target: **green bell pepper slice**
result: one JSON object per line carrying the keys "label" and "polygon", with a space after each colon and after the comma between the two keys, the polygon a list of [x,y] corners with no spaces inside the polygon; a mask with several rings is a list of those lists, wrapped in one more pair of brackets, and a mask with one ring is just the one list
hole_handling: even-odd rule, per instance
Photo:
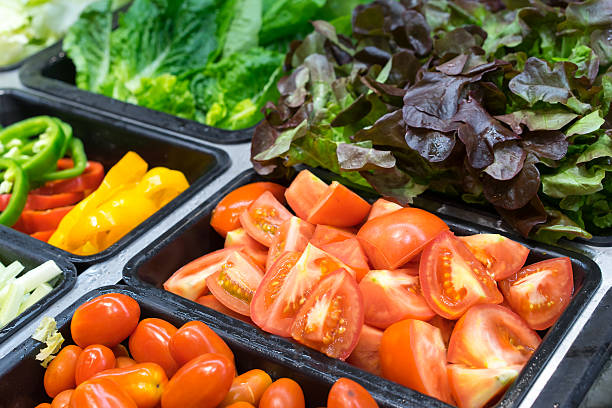
{"label": "green bell pepper slice", "polygon": [[41,181],[49,181],[72,178],[79,176],[85,171],[87,164],[87,158],[82,141],[76,138],[71,138],[69,144],[70,156],[73,161],[73,168],[51,172],[44,174],[40,178]]}
{"label": "green bell pepper slice", "polygon": [[3,180],[0,184],[0,190],[7,190],[2,192],[11,192],[11,197],[7,206],[0,214],[0,223],[9,227],[15,224],[19,218],[26,204],[27,198],[29,191],[29,184],[27,176],[25,172],[19,164],[13,160],[4,158],[0,158],[0,174],[3,174]]}

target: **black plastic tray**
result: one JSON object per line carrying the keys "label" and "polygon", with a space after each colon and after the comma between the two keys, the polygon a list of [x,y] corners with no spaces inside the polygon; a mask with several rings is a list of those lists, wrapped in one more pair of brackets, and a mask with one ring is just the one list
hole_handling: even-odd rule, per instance
{"label": "black plastic tray", "polygon": [[[92,264],[106,259],[116,254],[129,243],[185,202],[231,164],[227,154],[223,151],[186,138],[172,137],[156,131],[114,118],[107,117],[95,111],[53,98],[48,98],[17,90],[0,90],[0,124],[5,126],[20,120],[38,115],[49,115],[58,117],[71,125],[74,131],[74,135],[83,141],[88,158],[102,163],[107,172],[124,154],[131,150],[137,153],[146,160],[150,167],[163,166],[183,172],[190,184],[189,188],[110,247],[99,253],[88,256],[75,255],[44,243],[46,247],[68,258],[76,265],[80,272]],[[22,239],[26,244],[37,241],[21,233],[0,225],[0,230],[5,231],[9,240]]]}
{"label": "black plastic tray", "polygon": [[62,50],[62,44],[58,43],[33,57],[23,66],[19,73],[22,83],[28,87],[52,94],[76,102],[158,127],[216,143],[223,144],[229,144],[247,142],[251,140],[254,127],[237,130],[227,130],[205,125],[201,123],[114,99],[109,97],[80,89],[75,85],[76,70],[73,63]]}
{"label": "black plastic tray", "polygon": [[[179,327],[187,321],[198,320],[205,322],[224,339],[233,351],[239,373],[256,368],[264,369],[273,379],[284,377],[292,378],[300,384],[306,397],[306,407],[313,407],[325,406],[328,392],[334,382],[341,376],[352,378],[368,389],[382,408],[419,407],[425,406],[450,407],[445,404],[413,392],[405,393],[404,399],[394,393],[399,386],[389,383],[389,388],[384,388],[377,384],[379,378],[369,375],[362,375],[358,370],[333,367],[336,360],[309,362],[309,356],[300,356],[301,348],[291,351],[271,337],[262,337],[257,335],[257,329],[243,322],[236,323],[222,315],[206,314],[192,307],[186,302],[173,303],[164,298],[152,297],[146,290],[119,286],[108,286],[89,292],[69,308],[56,317],[58,329],[66,340],[65,345],[72,343],[70,332],[70,320],[77,306],[101,294],[112,292],[118,292],[131,296],[139,302],[141,310],[141,319],[151,317],[162,318]],[[0,361],[0,408],[33,407],[37,404],[49,400],[44,391],[43,384],[44,370],[34,358],[43,345],[39,342],[29,338]]]}
{"label": "black plastic tray", "polygon": [[[128,285],[146,289],[149,296],[171,300],[187,304],[196,311],[216,316],[221,314],[161,289],[163,282],[182,266],[192,260],[223,246],[223,240],[209,225],[211,213],[216,204],[228,193],[238,187],[248,183],[265,180],[249,169],[238,176],[175,226],[168,235],[158,238],[129,261],[124,268],[123,277]],[[501,232],[531,249],[527,262],[531,263],[550,258],[565,256],[571,257],[574,272],[575,294],[569,306],[557,322],[546,334],[541,345],[527,364],[513,385],[506,393],[500,404],[505,407],[517,406],[525,395],[558,345],[572,325],[577,315],[583,310],[601,282],[601,273],[599,267],[591,260],[581,255],[558,248],[524,240],[519,237]],[[294,358],[305,366],[315,364],[319,367],[326,367],[332,373],[339,369],[361,372],[360,376],[373,382],[381,393],[393,393],[412,401],[418,396],[423,399],[417,406],[437,407],[447,405],[439,401],[352,367],[346,363],[329,359],[322,354],[297,344],[287,339],[258,331],[258,338],[271,339],[284,348],[286,357]],[[460,220],[456,218],[438,214],[458,236],[479,233],[500,233],[495,230]],[[330,181],[330,173],[313,171],[327,181]],[[232,320],[234,324],[243,324],[236,320]],[[280,183],[289,184],[286,179]]]}
{"label": "black plastic tray", "polygon": [[60,256],[54,251],[49,250],[49,246],[25,236],[9,237],[6,230],[0,230],[0,261],[5,265],[17,260],[24,265],[26,271],[31,269],[49,260],[53,260],[60,268],[63,272],[63,276],[50,293],[37,302],[0,330],[0,343],[4,342],[14,333],[20,329],[56,301],[72,289],[76,282],[76,270],[75,266],[64,258]]}
{"label": "black plastic tray", "polygon": [[612,355],[612,310],[612,289],[609,289],[573,343],[536,400],[534,406],[540,406],[551,401],[557,403],[559,407],[578,407]]}

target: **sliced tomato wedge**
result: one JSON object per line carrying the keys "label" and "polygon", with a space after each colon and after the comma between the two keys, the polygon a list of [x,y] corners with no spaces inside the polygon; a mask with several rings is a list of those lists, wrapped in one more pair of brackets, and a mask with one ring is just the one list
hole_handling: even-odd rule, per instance
{"label": "sliced tomato wedge", "polygon": [[306,220],[314,206],[327,191],[328,185],[308,170],[302,170],[295,178],[285,192],[285,197],[289,205],[298,217]]}
{"label": "sliced tomato wedge", "polygon": [[439,329],[423,321],[408,319],[396,323],[390,326],[384,331],[380,348],[381,364],[383,376],[388,379],[415,390],[448,403],[452,404],[446,369],[446,350]]}
{"label": "sliced tomato wedge", "polygon": [[213,211],[210,224],[221,236],[225,237],[228,232],[241,227],[239,219],[240,215],[258,198],[266,191],[270,191],[278,201],[284,204],[285,200],[284,195],[285,191],[285,187],[275,183],[267,182],[255,182],[239,187],[228,194],[219,202]]}
{"label": "sliced tomato wedge", "polygon": [[351,227],[359,224],[364,221],[370,211],[371,205],[358,195],[340,183],[333,181],[324,195],[319,200],[312,209],[308,215],[307,221],[313,224],[322,224],[340,227]]}
{"label": "sliced tomato wedge", "polygon": [[368,216],[367,221],[369,221],[380,216],[388,214],[404,208],[404,207],[396,203],[387,200],[382,198],[380,198],[372,204],[372,207]]}
{"label": "sliced tomato wedge", "polygon": [[210,291],[220,303],[232,310],[246,316],[250,316],[250,304],[254,294],[263,278],[263,273],[255,263],[250,258],[240,251],[234,250],[227,259],[216,272],[206,278],[206,283]]}
{"label": "sliced tomato wedge", "polygon": [[328,244],[333,243],[342,242],[348,239],[355,238],[356,235],[353,229],[336,227],[331,226],[322,224],[317,225],[310,241],[314,245],[318,247]]}
{"label": "sliced tomato wedge", "polygon": [[344,241],[326,244],[321,246],[320,249],[334,256],[343,262],[355,272],[355,276],[358,282],[371,270],[366,256],[359,242],[356,238],[351,238]]}
{"label": "sliced tomato wedge", "polygon": [[303,252],[315,230],[315,226],[297,217],[293,216],[281,224],[279,232],[273,239],[269,249],[266,261],[266,272],[283,252]]}
{"label": "sliced tomato wedge", "polygon": [[491,276],[497,281],[504,279],[518,272],[524,264],[529,254],[529,249],[519,243],[498,234],[478,234],[469,236],[459,237],[467,246],[477,259],[484,265]]}
{"label": "sliced tomato wedge", "polygon": [[210,294],[199,297],[196,302],[202,305],[217,311],[221,313],[232,317],[253,325],[252,320],[247,316],[237,313],[230,309],[225,306],[216,299],[213,295]]}
{"label": "sliced tomato wedge", "polygon": [[527,266],[505,280],[500,282],[500,287],[511,308],[519,314],[533,330],[543,330],[552,326],[563,312],[570,302],[574,287],[571,259],[563,257],[543,261]]}
{"label": "sliced tomato wedge", "polygon": [[346,361],[351,364],[363,370],[382,377],[382,372],[380,360],[380,345],[382,338],[383,332],[376,328],[364,324],[356,346]]}
{"label": "sliced tomato wedge", "polygon": [[432,319],[428,320],[428,323],[438,328],[442,336],[443,341],[446,347],[448,347],[451,335],[457,321],[453,320],[446,319],[436,314]]}
{"label": "sliced tomato wedge", "polygon": [[266,191],[251,204],[240,216],[240,223],[250,236],[263,245],[270,247],[274,238],[280,231],[280,227],[283,222],[291,218],[291,214],[274,196],[271,192]]}
{"label": "sliced tomato wedge", "polygon": [[70,211],[75,206],[67,206],[44,210],[26,210],[22,211],[21,216],[13,226],[14,229],[28,234],[32,234],[41,231],[47,231],[56,229],[61,221]]}
{"label": "sliced tomato wedge", "polygon": [[498,368],[472,368],[458,364],[449,364],[447,368],[450,388],[454,399],[459,407],[464,408],[482,408],[492,406],[500,399],[503,394],[512,384],[522,369],[522,365]]}
{"label": "sliced tomato wedge", "polygon": [[425,248],[421,256],[419,268],[419,276],[424,297],[428,304],[437,314],[448,319],[454,320],[462,316],[471,306],[481,303],[501,303],[504,299],[497,287],[496,283],[487,272],[485,268],[474,256],[463,242],[459,240],[449,231],[444,231]]}
{"label": "sliced tomato wedge", "polygon": [[224,248],[238,247],[254,261],[261,269],[265,268],[266,261],[268,254],[267,248],[249,236],[244,228],[238,228],[227,233]]}
{"label": "sliced tomato wedge", "polygon": [[298,342],[320,351],[330,357],[344,360],[351,354],[358,342],[364,322],[362,297],[354,277],[345,270],[340,269],[322,278],[306,301],[299,310],[291,328],[291,336]]}
{"label": "sliced tomato wedge", "polygon": [[[301,256],[300,252],[284,252],[268,270],[256,291],[251,304],[251,318],[256,325],[265,331],[285,337],[289,337],[291,325],[299,308],[305,301],[306,295],[310,293],[311,288],[317,282],[311,282],[318,279],[318,275],[309,276],[296,274],[289,275]],[[292,285],[303,287],[304,295],[300,294],[297,286],[295,291]]]}
{"label": "sliced tomato wedge", "polygon": [[205,295],[208,291],[207,289],[206,278],[220,270],[222,265],[226,262],[230,255],[238,249],[234,247],[218,250],[203,256],[192,261],[182,267],[178,270],[168,279],[164,282],[163,286],[165,290],[194,301],[201,296]]}
{"label": "sliced tomato wedge", "polygon": [[477,368],[498,368],[525,364],[542,341],[536,332],[529,328],[523,319],[511,310],[499,305],[487,304],[480,304],[471,307],[457,323],[451,336],[448,351],[448,362],[462,364]]}
{"label": "sliced tomato wedge", "polygon": [[[104,177],[104,168],[101,163],[94,161],[88,161],[85,170],[80,176],[73,178],[48,182],[41,187],[31,191],[32,194],[49,195],[66,193],[81,192],[87,195],[98,188]],[[73,167],[73,163],[72,159],[59,159],[57,169],[60,170],[68,169]]]}
{"label": "sliced tomato wedge", "polygon": [[377,217],[365,223],[358,232],[357,236],[370,261],[371,265],[376,269],[394,270],[400,268],[421,253],[423,247],[443,231],[448,230],[448,226],[438,217],[426,211],[415,208],[404,208],[395,212]]}
{"label": "sliced tomato wedge", "polygon": [[366,324],[383,329],[401,320],[407,319],[430,320],[435,314],[422,296],[419,280],[417,276],[408,275],[400,271],[378,270],[372,270],[359,282],[359,287],[363,295],[364,303],[364,316]]}

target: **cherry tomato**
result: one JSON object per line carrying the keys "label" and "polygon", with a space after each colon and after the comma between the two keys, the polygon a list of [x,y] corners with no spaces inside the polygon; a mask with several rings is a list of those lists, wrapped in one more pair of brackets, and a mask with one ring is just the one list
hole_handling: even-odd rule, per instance
{"label": "cherry tomato", "polygon": [[221,313],[232,317],[242,321],[249,324],[253,325],[252,320],[247,316],[237,313],[230,309],[225,306],[221,303],[212,295],[207,295],[197,298],[196,302],[202,305]]}
{"label": "cherry tomato", "polygon": [[398,321],[410,318],[421,320],[429,320],[435,315],[423,297],[418,277],[406,274],[400,271],[372,270],[360,281],[359,288],[363,294],[365,323],[369,325],[383,329]]}
{"label": "cherry tomato", "polygon": [[302,170],[295,178],[289,187],[285,192],[285,197],[289,205],[298,217],[304,220],[307,219],[311,211],[320,199],[328,191],[328,185],[308,170]]}
{"label": "cherry tomato", "polygon": [[207,353],[215,353],[222,354],[230,360],[234,362],[234,357],[233,353],[223,339],[204,323],[199,321],[191,321],[181,326],[171,338],[169,344],[169,349],[172,356],[180,367],[194,358]]}
{"label": "cherry tomato", "polygon": [[272,244],[273,239],[279,232],[281,224],[293,216],[270,192],[264,192],[261,196],[251,203],[251,204],[240,216],[240,223],[250,236],[260,243],[268,247]]}
{"label": "cherry tomato", "polygon": [[421,257],[419,268],[419,276],[423,294],[425,299],[433,311],[445,318],[453,320],[459,318],[473,305],[481,303],[501,303],[504,299],[497,287],[496,283],[487,272],[485,268],[474,256],[463,242],[459,240],[449,231],[444,231],[436,239],[426,246]]}
{"label": "cherry tomato", "polygon": [[[94,161],[88,161],[85,170],[80,176],[68,179],[52,181],[46,183],[41,187],[32,191],[32,193],[39,194],[56,194],[78,192],[83,192],[87,194],[92,191],[97,189],[101,183],[104,177],[104,169],[101,163]],[[73,167],[72,159],[59,159],[57,169],[59,170],[68,169]]]}
{"label": "cherry tomato", "polygon": [[206,278],[206,284],[216,299],[229,309],[246,316],[250,316],[250,304],[255,292],[259,285],[263,277],[263,273],[258,266],[253,263],[251,259],[240,251],[234,251],[215,273]]}
{"label": "cherry tomato", "polygon": [[148,318],[142,320],[129,338],[129,349],[134,360],[140,363],[153,362],[158,364],[163,367],[168,378],[171,378],[178,368],[177,364],[170,352],[169,345],[171,337],[177,332],[177,328],[165,320],[154,318]]}
{"label": "cherry tomato", "polygon": [[93,379],[105,378],[111,380],[123,389],[136,404],[140,408],[152,408],[157,406],[168,383],[168,379],[164,370],[161,366],[155,363],[141,363],[129,367],[109,369],[95,375]]}
{"label": "cherry tomato", "polygon": [[136,404],[122,388],[114,382],[106,378],[100,378],[98,379],[91,379],[81,384],[75,389],[70,402],[71,408],[138,408]]}
{"label": "cherry tomato", "polygon": [[380,348],[381,364],[383,376],[388,379],[415,390],[448,403],[452,403],[446,371],[446,350],[439,329],[425,322],[419,320],[407,319],[391,325],[384,331]]}
{"label": "cherry tomato", "polygon": [[565,257],[542,261],[528,266],[504,280],[500,282],[500,287],[507,301],[513,310],[517,312],[533,330],[543,330],[552,326],[563,312],[570,302],[574,287],[573,280],[572,265],[570,259]]}
{"label": "cherry tomato", "polygon": [[82,348],[92,344],[101,344],[111,348],[118,345],[132,333],[138,324],[140,316],[140,308],[137,302],[129,296],[117,293],[112,293],[99,296],[78,307],[73,316],[71,323],[71,332],[74,342]]}
{"label": "cherry tomato", "polygon": [[415,208],[404,208],[392,213],[377,217],[365,223],[358,232],[357,236],[371,263],[375,269],[383,269],[394,270],[407,263],[421,252],[424,246],[432,240],[441,232],[448,229],[447,225],[438,217],[426,211]]}
{"label": "cherry tomato", "polygon": [[265,371],[258,369],[253,369],[235,377],[228,393],[223,400],[219,407],[221,408],[231,406],[235,403],[240,402],[247,402],[256,406],[258,405],[261,398],[266,389],[272,384],[272,379]]}
{"label": "cherry tomato", "polygon": [[99,372],[115,367],[116,361],[114,354],[108,347],[101,345],[90,345],[83,349],[76,360],[75,373],[75,383],[78,385],[92,377]]}
{"label": "cherry tomato", "polygon": [[225,237],[228,232],[235,229],[240,228],[240,223],[239,218],[243,211],[247,209],[249,205],[266,191],[270,191],[279,201],[284,203],[284,199],[285,187],[275,183],[265,182],[258,182],[245,185],[236,189],[224,197],[217,205],[213,211],[210,223],[213,228],[221,235]]}
{"label": "cherry tomato", "polygon": [[194,301],[199,297],[205,295],[208,291],[206,282],[206,278],[220,270],[222,265],[226,262],[230,255],[239,250],[234,247],[215,251],[190,262],[179,269],[163,284],[165,290]]}
{"label": "cherry tomato", "polygon": [[119,356],[121,357],[116,357],[116,361],[115,368],[124,368],[132,366],[137,364],[137,362],[131,358],[129,357]]}
{"label": "cherry tomato", "polygon": [[383,332],[376,328],[364,324],[360,334],[358,342],[355,348],[346,361],[351,364],[363,370],[382,377],[382,371],[380,361],[380,345],[382,338]]}
{"label": "cherry tomato", "polygon": [[524,264],[529,253],[529,249],[519,243],[498,234],[478,234],[469,236],[459,237],[467,246],[474,255],[485,267],[494,280],[498,281],[506,278],[518,272]]}
{"label": "cherry tomato", "polygon": [[259,408],[305,408],[305,401],[303,392],[300,386],[294,381],[288,378],[282,378],[272,383],[272,384],[267,388],[262,397],[259,404]]}
{"label": "cherry tomato", "polygon": [[322,196],[311,210],[308,216],[307,221],[313,224],[322,224],[340,227],[351,227],[360,224],[367,216],[371,209],[371,205],[358,195],[340,183],[333,181],[323,196]]}
{"label": "cherry tomato", "polygon": [[183,365],[170,380],[162,397],[162,408],[214,408],[222,401],[229,390],[235,374],[234,363],[224,356],[219,354],[204,354]]}
{"label": "cherry tomato", "polygon": [[272,241],[268,253],[265,270],[269,270],[276,260],[285,252],[302,252],[306,247],[315,230],[315,226],[297,217],[293,216],[281,224],[279,232]]}
{"label": "cherry tomato", "polygon": [[380,198],[372,204],[372,207],[367,220],[368,221],[377,217],[391,213],[404,208],[404,207],[396,203],[387,200],[382,198]]}
{"label": "cherry tomato", "polygon": [[333,385],[328,395],[327,408],[378,408],[378,405],[367,390],[358,383],[347,378],[340,378]]}
{"label": "cherry tomato", "polygon": [[520,365],[500,368],[472,368],[458,364],[449,364],[447,368],[450,388],[454,399],[459,407],[464,408],[480,408],[490,406],[496,402],[515,380],[522,368]]}
{"label": "cherry tomato", "polygon": [[256,241],[247,234],[246,230],[242,228],[238,228],[227,233],[224,248],[239,247],[245,254],[249,256],[254,263],[261,269],[265,269],[266,262],[268,255],[268,248]]}
{"label": "cherry tomato", "polygon": [[70,345],[63,348],[49,364],[44,375],[44,387],[46,392],[49,397],[53,398],[61,392],[68,389],[74,389],[76,385],[75,380],[75,372],[78,358],[83,350],[79,347],[74,345]]}
{"label": "cherry tomato", "polygon": [[34,408],[52,408],[50,403],[41,403],[39,404]]}
{"label": "cherry tomato", "polygon": [[126,347],[122,344],[118,344],[118,345],[111,348],[116,358],[123,357],[129,357],[129,353]]}
{"label": "cherry tomato", "polygon": [[70,402],[73,394],[74,393],[74,389],[66,389],[56,395],[51,404],[51,408],[67,408],[70,406]]}
{"label": "cherry tomato", "polygon": [[523,364],[527,362],[542,340],[518,315],[503,306],[488,304],[482,304],[471,307],[465,315],[457,322],[450,339],[447,356],[449,362],[462,364],[477,368],[497,368]]}
{"label": "cherry tomato", "polygon": [[255,408],[253,405],[247,402],[241,401],[240,401],[227,406],[227,408]]}
{"label": "cherry tomato", "polygon": [[344,270],[340,269],[323,278],[317,285],[300,309],[291,328],[291,335],[297,341],[312,348],[316,349],[331,357],[343,360],[349,356],[357,344],[364,321],[363,300],[357,284],[354,278]]}

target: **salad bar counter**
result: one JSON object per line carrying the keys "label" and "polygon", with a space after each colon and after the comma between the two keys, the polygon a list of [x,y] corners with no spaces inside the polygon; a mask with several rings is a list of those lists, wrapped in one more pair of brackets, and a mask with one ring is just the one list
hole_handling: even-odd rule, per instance
{"label": "salad bar counter", "polygon": [[[382,407],[608,407],[612,398],[612,273],[612,2],[608,0],[565,1],[379,0],[284,0],[84,1],[70,13],[56,0],[16,3],[0,6],[12,19],[0,32],[0,92],[0,407],[94,407],[111,401],[125,407],[333,408]],[[43,13],[63,13],[66,23],[41,41]]]}

